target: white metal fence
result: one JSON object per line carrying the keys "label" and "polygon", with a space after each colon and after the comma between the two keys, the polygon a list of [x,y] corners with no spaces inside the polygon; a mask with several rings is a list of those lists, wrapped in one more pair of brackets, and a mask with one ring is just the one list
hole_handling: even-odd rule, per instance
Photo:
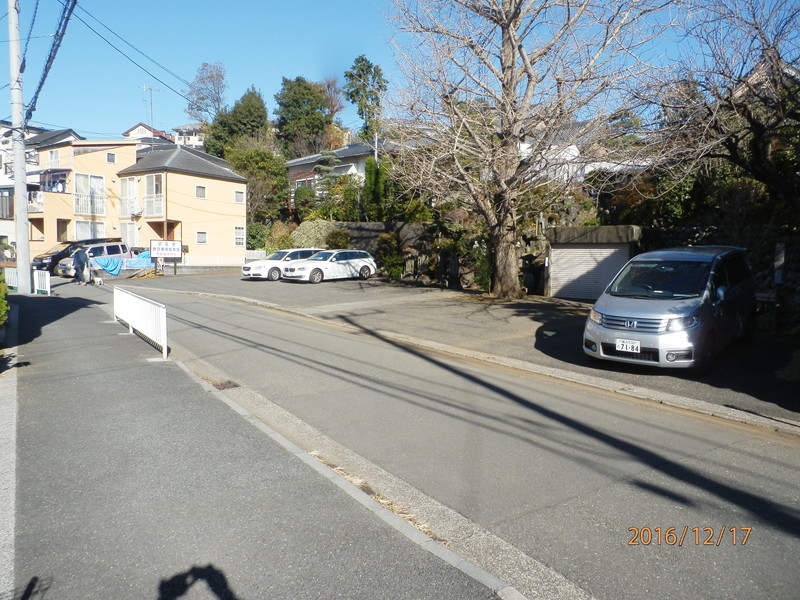
{"label": "white metal fence", "polygon": [[45,270],[33,270],[33,283],[34,293],[41,294],[51,295],[51,275],[49,271]]}
{"label": "white metal fence", "polygon": [[[38,294],[42,294],[51,295],[51,286],[50,275],[49,271],[32,270],[33,293]],[[19,276],[17,267],[4,267],[4,278],[9,288],[19,290]]]}
{"label": "white metal fence", "polygon": [[265,259],[267,255],[266,250],[246,250],[245,261],[257,260],[261,260]]}
{"label": "white metal fence", "polygon": [[4,278],[9,288],[14,289],[18,289],[19,285],[18,275],[16,267],[4,267]]}
{"label": "white metal fence", "polygon": [[166,306],[115,285],[114,290],[114,321],[122,321],[127,325],[131,333],[135,332],[141,337],[162,351],[163,360],[167,360],[168,350],[166,313]]}

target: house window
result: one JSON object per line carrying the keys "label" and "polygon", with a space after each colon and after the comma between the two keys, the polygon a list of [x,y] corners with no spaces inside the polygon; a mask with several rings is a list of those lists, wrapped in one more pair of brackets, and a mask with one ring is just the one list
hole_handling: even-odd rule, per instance
{"label": "house window", "polygon": [[76,221],[75,225],[76,239],[81,239],[105,237],[105,225],[103,222],[93,221]]}
{"label": "house window", "polygon": [[0,219],[14,219],[13,202],[13,197],[10,189],[0,189]]}
{"label": "house window", "polygon": [[208,243],[208,233],[204,231],[200,231],[196,232],[196,243],[199,245],[207,245]]}
{"label": "house window", "polygon": [[114,153],[108,152],[107,154],[106,152],[106,157],[107,163],[112,164],[116,164],[116,154]]}
{"label": "house window", "polygon": [[239,204],[243,204],[245,201],[245,195],[243,191],[235,191],[234,193],[234,197],[235,203]]}
{"label": "house window", "polygon": [[147,175],[145,178],[144,217],[158,217],[164,215],[164,205],[162,193],[162,174],[155,174],[153,175]]}
{"label": "house window", "polygon": [[142,212],[142,208],[138,206],[137,199],[137,189],[135,177],[120,178],[120,197],[119,216],[126,217]]}
{"label": "house window", "polygon": [[234,240],[235,246],[240,247],[245,247],[245,227],[234,227]]}
{"label": "house window", "polygon": [[48,153],[48,168],[54,168],[60,166],[59,161],[60,163],[60,152],[57,148],[56,150],[50,150]]}
{"label": "house window", "polygon": [[206,199],[206,187],[204,186],[196,186],[195,197],[198,199]]}
{"label": "house window", "polygon": [[43,190],[49,192],[63,193],[66,192],[67,178],[67,172],[51,172],[43,175],[41,179],[41,185]]}
{"label": "house window", "polygon": [[103,176],[75,173],[75,180],[74,207],[74,214],[81,215],[105,216],[106,200],[104,181]]}

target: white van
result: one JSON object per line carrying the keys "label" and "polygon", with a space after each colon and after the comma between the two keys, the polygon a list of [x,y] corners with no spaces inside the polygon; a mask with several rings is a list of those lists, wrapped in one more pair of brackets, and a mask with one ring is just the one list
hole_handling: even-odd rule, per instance
{"label": "white van", "polygon": [[599,297],[587,318],[583,338],[583,349],[586,354],[598,359],[670,368],[692,368],[699,372],[708,372],[721,348],[738,339],[751,339],[754,334],[756,308],[754,283],[746,259],[746,249],[725,246],[698,246],[643,253],[628,262]]}

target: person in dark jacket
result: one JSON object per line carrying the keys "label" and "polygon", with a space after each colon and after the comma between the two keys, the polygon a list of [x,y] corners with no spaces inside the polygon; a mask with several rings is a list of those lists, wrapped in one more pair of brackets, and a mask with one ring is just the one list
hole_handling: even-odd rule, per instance
{"label": "person in dark jacket", "polygon": [[80,246],[73,255],[73,265],[75,272],[76,280],[76,284],[81,285],[86,285],[87,281],[86,280],[85,273],[89,264],[89,258],[84,247]]}

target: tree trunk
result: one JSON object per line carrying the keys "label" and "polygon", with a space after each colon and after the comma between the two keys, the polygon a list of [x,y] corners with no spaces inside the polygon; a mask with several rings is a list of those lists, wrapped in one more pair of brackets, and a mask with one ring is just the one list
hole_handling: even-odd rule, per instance
{"label": "tree trunk", "polygon": [[524,294],[520,282],[520,275],[516,245],[516,235],[513,218],[508,216],[498,222],[491,230],[491,237],[493,269],[491,294],[502,299],[520,299]]}

